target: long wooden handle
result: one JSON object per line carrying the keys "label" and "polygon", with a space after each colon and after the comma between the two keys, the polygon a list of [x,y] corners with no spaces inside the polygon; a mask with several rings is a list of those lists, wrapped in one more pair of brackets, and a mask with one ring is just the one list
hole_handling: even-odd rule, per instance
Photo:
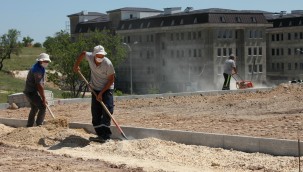
{"label": "long wooden handle", "polygon": [[55,118],[55,117],[53,113],[49,107],[50,106],[46,105],[47,108],[53,118],[54,120]]}

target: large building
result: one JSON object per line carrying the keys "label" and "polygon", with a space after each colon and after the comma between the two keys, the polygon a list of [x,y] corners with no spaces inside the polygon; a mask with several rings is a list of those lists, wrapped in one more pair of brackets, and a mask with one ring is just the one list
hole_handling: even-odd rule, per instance
{"label": "large building", "polygon": [[303,10],[295,10],[289,14],[285,14],[277,15],[273,18],[268,20],[269,22],[273,24],[273,27],[267,29],[268,36],[267,39],[267,71],[268,79],[273,83],[279,83],[292,80],[303,80]]}
{"label": "large building", "polygon": [[123,64],[116,69],[118,78],[116,82],[116,88],[124,92],[137,93],[137,94],[175,92],[221,89],[223,80],[223,64],[230,54],[236,54],[238,71],[242,78],[252,80],[256,83],[264,83],[266,79],[266,29],[273,26],[266,19],[262,12],[215,9],[195,10],[187,7],[183,12],[179,6],[174,8],[165,8],[164,11],[142,8],[123,8],[107,12],[109,20],[100,22],[96,21],[79,22],[76,26],[76,32],[71,36],[74,37],[78,34],[97,27],[100,29],[112,29],[123,37],[123,43],[129,48],[129,57]]}

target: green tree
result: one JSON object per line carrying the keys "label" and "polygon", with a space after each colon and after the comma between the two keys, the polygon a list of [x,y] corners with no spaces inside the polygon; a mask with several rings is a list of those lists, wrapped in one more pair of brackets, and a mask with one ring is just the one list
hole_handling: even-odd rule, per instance
{"label": "green tree", "polygon": [[39,42],[35,42],[37,43],[34,43],[33,47],[41,48],[42,46],[43,45]]}
{"label": "green tree", "polygon": [[19,55],[21,51],[21,48],[20,43],[17,42],[17,40],[20,35],[20,31],[18,31],[15,29],[11,29],[7,31],[9,32],[1,36],[0,41],[0,71],[2,70],[3,66],[3,61],[6,59],[10,59],[12,54]]}
{"label": "green tree", "polygon": [[[49,74],[49,79],[62,88],[62,89],[69,90],[71,97],[79,97],[81,92],[86,88],[84,82],[80,80],[78,75],[73,71],[73,66],[77,57],[79,56],[82,51],[91,51],[93,47],[100,44],[104,46],[108,54],[107,55],[111,60],[114,66],[115,66],[122,62],[126,54],[126,49],[121,43],[121,38],[119,35],[115,35],[108,31],[104,31],[100,32],[98,30],[85,35],[79,35],[76,41],[71,41],[71,38],[68,32],[63,31],[57,32],[54,37],[47,37],[43,45],[46,49],[46,52],[50,54],[52,62],[50,66],[56,71],[54,74]],[[89,78],[89,74],[90,72],[88,64],[85,60],[80,64],[81,71],[86,78]]]}
{"label": "green tree", "polygon": [[32,42],[35,40],[30,37],[28,35],[27,37],[23,37],[23,39],[22,39],[24,47],[28,47],[32,46]]}

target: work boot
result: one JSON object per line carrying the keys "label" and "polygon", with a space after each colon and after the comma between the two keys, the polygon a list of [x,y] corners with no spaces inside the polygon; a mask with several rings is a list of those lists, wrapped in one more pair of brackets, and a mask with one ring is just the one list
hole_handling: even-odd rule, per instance
{"label": "work boot", "polygon": [[97,136],[99,137],[89,137],[89,140],[92,141],[101,143],[105,143],[107,141],[101,137]]}

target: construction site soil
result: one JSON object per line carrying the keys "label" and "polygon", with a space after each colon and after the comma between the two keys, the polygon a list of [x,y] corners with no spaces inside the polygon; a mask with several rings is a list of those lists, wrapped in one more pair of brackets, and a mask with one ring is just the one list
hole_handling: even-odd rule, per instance
{"label": "construction site soil", "polygon": [[[41,127],[23,128],[14,128],[0,124],[0,154],[6,156],[0,156],[0,171],[103,171],[212,171],[298,171],[298,157],[285,157],[274,156],[258,153],[247,153],[231,150],[226,150],[219,148],[210,148],[202,146],[187,145],[151,138],[119,141],[111,140],[103,144],[89,142],[88,138],[94,135],[81,129],[70,129],[62,120],[59,125],[51,122]],[[156,98],[143,98],[115,101],[115,110],[113,116],[120,125],[138,127],[202,132],[237,135],[296,140],[302,136],[303,106],[303,87],[299,84],[282,84],[270,90],[241,93],[230,93],[206,96],[202,95],[162,97]],[[50,106],[57,119],[63,118],[70,122],[91,123],[90,103],[76,103]],[[20,108],[14,110],[10,109],[0,110],[0,118],[8,118],[27,119],[30,108]],[[51,121],[51,115],[47,114],[46,120]]]}

